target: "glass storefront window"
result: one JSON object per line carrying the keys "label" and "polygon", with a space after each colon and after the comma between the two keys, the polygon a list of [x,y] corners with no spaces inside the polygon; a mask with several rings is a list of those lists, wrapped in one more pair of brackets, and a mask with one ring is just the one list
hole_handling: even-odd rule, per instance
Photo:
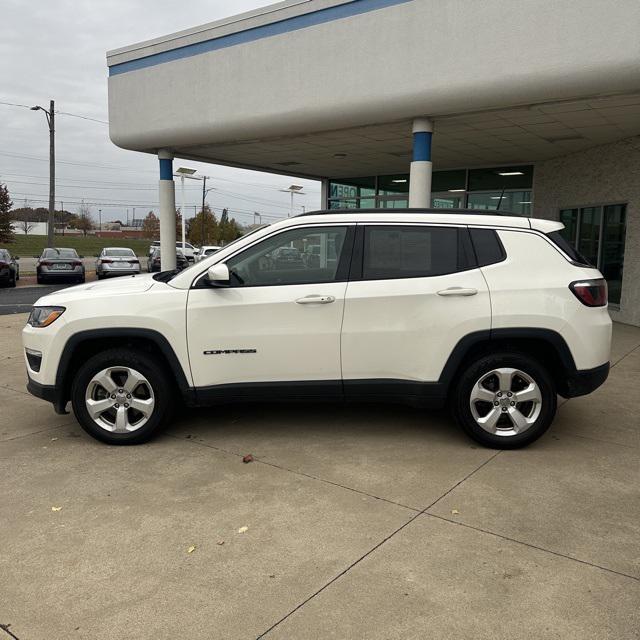
{"label": "glass storefront window", "polygon": [[477,191],[525,189],[531,189],[533,177],[533,165],[523,166],[499,167],[480,169],[469,169],[468,186],[468,191]]}
{"label": "glass storefront window", "polygon": [[560,221],[564,224],[565,228],[561,232],[565,239],[573,245],[575,246],[577,234],[578,209],[566,209],[560,211]]}
{"label": "glass storefront window", "polygon": [[458,170],[434,171],[432,177],[432,193],[444,192],[451,190],[466,190],[466,177],[467,171],[463,169]]}
{"label": "glass storefront window", "polygon": [[577,249],[590,263],[597,266],[599,263],[599,243],[602,211],[601,207],[590,207],[581,209],[581,217],[578,235]]}
{"label": "glass storefront window", "polygon": [[531,212],[531,201],[532,196],[531,191],[514,191],[510,192],[494,191],[493,192],[473,193],[468,193],[468,208],[484,210],[498,210],[498,205],[500,211],[508,212],[528,216]]}
{"label": "glass storefront window", "polygon": [[590,207],[565,209],[560,211],[560,220],[566,227],[561,233],[592,264],[600,270],[607,281],[609,292],[609,302],[616,305],[620,305],[624,257],[626,222],[626,204],[621,204]]}
{"label": "glass storefront window", "polygon": [[604,224],[602,236],[601,261],[600,269],[608,283],[609,295],[609,301],[616,304],[620,304],[622,283],[626,226],[626,205],[610,205],[604,207]]}

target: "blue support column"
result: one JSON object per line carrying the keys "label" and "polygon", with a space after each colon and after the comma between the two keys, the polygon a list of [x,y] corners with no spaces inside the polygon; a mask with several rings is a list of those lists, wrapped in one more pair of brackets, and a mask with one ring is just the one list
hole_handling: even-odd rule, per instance
{"label": "blue support column", "polygon": [[431,121],[427,118],[416,118],[413,123],[413,152],[410,170],[409,199],[409,207],[416,208],[429,208],[431,201],[431,188],[432,172],[431,151],[432,133],[433,129]]}
{"label": "blue support column", "polygon": [[171,270],[176,268],[176,226],[175,203],[175,185],[173,179],[173,155],[168,151],[161,149],[158,153],[160,168],[159,190],[160,212],[160,236],[161,270]]}

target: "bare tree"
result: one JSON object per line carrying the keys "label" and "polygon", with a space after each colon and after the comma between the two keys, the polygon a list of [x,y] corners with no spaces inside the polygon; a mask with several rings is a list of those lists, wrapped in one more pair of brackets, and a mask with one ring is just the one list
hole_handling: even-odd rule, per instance
{"label": "bare tree", "polygon": [[88,231],[92,230],[94,228],[94,224],[91,215],[91,211],[89,206],[83,202],[78,209],[77,218],[74,225],[77,229],[82,231],[84,236],[86,237]]}
{"label": "bare tree", "polygon": [[29,209],[25,208],[15,211],[13,216],[16,224],[15,225],[16,229],[22,232],[26,235],[32,230],[34,229],[35,225],[33,218],[32,210]]}

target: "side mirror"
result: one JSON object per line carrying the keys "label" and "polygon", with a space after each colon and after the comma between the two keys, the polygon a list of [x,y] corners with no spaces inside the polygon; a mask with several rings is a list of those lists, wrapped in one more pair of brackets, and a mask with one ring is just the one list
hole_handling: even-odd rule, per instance
{"label": "side mirror", "polygon": [[19,256],[15,255],[13,256],[14,260],[19,260],[20,258]]}
{"label": "side mirror", "polygon": [[79,255],[79,258],[83,259],[85,256],[83,255]]}
{"label": "side mirror", "polygon": [[209,284],[213,287],[228,287],[230,279],[229,269],[225,263],[218,263],[208,269],[207,274]]}

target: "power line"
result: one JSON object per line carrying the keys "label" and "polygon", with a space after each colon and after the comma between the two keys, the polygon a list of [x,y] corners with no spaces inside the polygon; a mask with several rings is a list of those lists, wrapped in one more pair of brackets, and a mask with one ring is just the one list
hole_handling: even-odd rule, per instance
{"label": "power line", "polygon": [[[63,111],[56,110],[55,113],[60,115],[64,115],[78,118],[99,123],[106,124],[110,122],[86,116]],[[4,101],[0,101],[0,105],[18,107],[22,108],[31,109],[32,107],[28,105],[17,103],[13,103]]]}

